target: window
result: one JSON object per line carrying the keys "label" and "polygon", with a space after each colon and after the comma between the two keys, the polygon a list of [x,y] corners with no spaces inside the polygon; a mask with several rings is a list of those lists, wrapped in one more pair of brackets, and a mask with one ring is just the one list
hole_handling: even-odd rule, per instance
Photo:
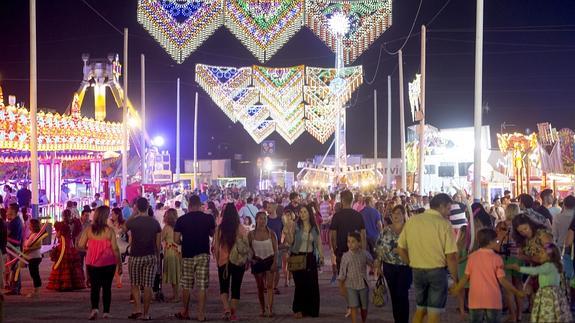
{"label": "window", "polygon": [[441,177],[453,177],[454,175],[454,167],[452,166],[439,166],[438,169],[438,176]]}

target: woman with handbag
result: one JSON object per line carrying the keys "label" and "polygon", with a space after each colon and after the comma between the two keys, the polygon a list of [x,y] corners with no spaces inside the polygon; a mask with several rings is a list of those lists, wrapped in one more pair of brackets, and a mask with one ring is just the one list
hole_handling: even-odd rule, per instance
{"label": "woman with handbag", "polygon": [[295,285],[295,290],[292,308],[295,319],[300,319],[304,316],[319,317],[320,297],[318,279],[318,266],[324,262],[320,230],[315,222],[313,209],[308,205],[300,209],[298,218],[296,223],[289,223],[286,237],[286,241],[290,246],[290,255],[288,259],[288,269],[292,272]]}
{"label": "woman with handbag", "polygon": [[[267,214],[264,210],[256,213],[256,225],[254,230],[250,232],[248,236],[253,255],[251,269],[256,281],[258,292],[258,298],[261,306],[260,317],[268,316],[270,318],[274,316],[273,310],[274,282],[274,277],[277,270],[277,241],[275,233],[267,227]],[[267,288],[268,307],[266,309],[266,303],[263,291]]]}
{"label": "woman with handbag", "polygon": [[396,323],[405,323],[409,322],[409,301],[408,294],[412,281],[412,274],[411,269],[399,256],[397,252],[397,243],[400,234],[404,226],[406,217],[406,208],[402,205],[396,205],[391,212],[391,225],[385,226],[376,243],[375,249],[377,256],[375,263],[375,272],[381,280],[382,273],[387,282],[391,298],[394,319]]}
{"label": "woman with handbag", "polygon": [[[242,224],[240,226],[240,219],[236,208],[233,203],[227,203],[223,208],[221,224],[216,228],[213,243],[213,251],[218,267],[218,274],[220,290],[220,296],[224,309],[224,320],[237,321],[237,310],[240,297],[240,291],[249,252],[249,246],[247,240],[247,232]],[[231,283],[231,304],[229,298],[230,288]]]}

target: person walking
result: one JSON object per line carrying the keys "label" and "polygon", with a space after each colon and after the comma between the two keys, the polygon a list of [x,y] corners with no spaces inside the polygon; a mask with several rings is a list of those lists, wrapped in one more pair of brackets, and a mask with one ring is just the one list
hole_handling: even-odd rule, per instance
{"label": "person walking", "polygon": [[[214,236],[213,248],[218,268],[218,274],[220,290],[220,296],[224,309],[223,320],[238,321],[237,310],[240,298],[241,287],[249,252],[249,243],[247,237],[247,232],[242,224],[240,226],[240,219],[236,208],[233,203],[227,203],[224,207],[222,214],[222,222],[216,229]],[[230,294],[230,284],[231,286],[231,303],[229,298]]]}
{"label": "person walking", "polygon": [[452,200],[447,194],[439,193],[430,200],[430,208],[417,216],[412,216],[406,223],[399,237],[397,251],[402,260],[411,267],[413,274],[413,280],[415,291],[417,308],[413,319],[414,323],[422,323],[426,315],[429,323],[436,323],[440,321],[440,314],[444,309],[446,304],[448,283],[446,266],[455,284],[458,282],[457,257],[458,250],[452,228],[448,218],[450,214]]}
{"label": "person walking", "polygon": [[373,259],[369,253],[364,249],[360,249],[360,241],[361,237],[358,232],[352,232],[348,234],[348,247],[349,251],[344,254],[342,258],[341,270],[338,277],[339,283],[340,293],[347,298],[347,302],[348,306],[351,311],[351,317],[352,323],[358,322],[357,315],[357,311],[360,310],[361,321],[365,323],[367,318],[369,298],[369,288],[367,282],[367,265],[373,266]]}
{"label": "person walking", "polygon": [[87,250],[85,259],[91,288],[90,295],[92,309],[88,320],[96,320],[99,312],[100,289],[102,290],[103,318],[109,318],[110,313],[111,295],[111,288],[115,273],[121,276],[122,270],[119,248],[117,244],[115,231],[107,225],[111,209],[107,206],[102,206],[95,208],[92,225],[83,231],[78,242],[78,248]]}
{"label": "person walking", "polygon": [[395,323],[405,323],[409,322],[409,290],[412,283],[412,272],[410,267],[401,258],[398,253],[397,242],[405,224],[406,214],[406,208],[402,205],[397,205],[392,209],[391,218],[392,224],[385,227],[379,237],[376,243],[375,252],[377,256],[374,267],[377,276],[383,275],[387,282],[391,298],[393,314]]}
{"label": "person walking", "polygon": [[[15,202],[8,206],[7,213],[7,241],[19,251],[21,250],[24,239],[23,234],[23,223],[21,219],[18,215],[18,206]],[[8,277],[8,282],[10,290],[6,295],[20,295],[21,289],[21,276],[17,273],[19,266],[19,261],[15,261],[10,267],[10,273]],[[9,254],[7,262],[11,261],[15,258]]]}
{"label": "person walking", "polygon": [[267,227],[275,234],[277,243],[276,264],[277,269],[274,275],[274,294],[280,294],[278,287],[279,282],[282,268],[282,264],[283,254],[285,253],[285,249],[282,249],[282,234],[284,226],[282,219],[277,213],[278,208],[276,202],[271,202],[267,204],[266,210],[268,214],[267,221]]}
{"label": "person walking", "polygon": [[360,212],[365,226],[367,243],[367,249],[371,256],[375,259],[375,254],[374,250],[375,244],[383,228],[382,217],[380,213],[374,208],[375,204],[374,199],[370,196],[366,196],[364,199],[365,206],[363,208]]}
{"label": "person walking", "polygon": [[197,320],[202,322],[206,321],[205,310],[206,295],[209,283],[210,237],[213,237],[215,229],[215,221],[212,215],[205,214],[202,210],[202,203],[198,195],[192,195],[189,200],[189,213],[179,217],[174,228],[174,241],[182,246],[182,273],[181,282],[183,302],[183,310],[175,314],[175,318],[189,320],[189,307],[191,290],[195,285],[199,289],[198,296],[198,309]]}
{"label": "person walking", "polygon": [[[148,216],[149,203],[146,198],[140,197],[136,200],[134,214],[125,222],[125,230],[130,233],[131,238],[130,255],[128,263],[132,297],[134,301],[133,313],[127,318],[132,319],[137,319],[152,320],[149,313],[152,296],[152,289],[159,262],[159,254],[161,246],[161,229],[159,223],[152,217]],[[143,309],[142,313],[140,286],[144,287]]]}
{"label": "person walking", "polygon": [[299,216],[296,223],[291,220],[286,238],[287,243],[290,245],[290,257],[295,256],[305,256],[305,268],[301,270],[293,271],[293,279],[295,284],[295,288],[292,309],[295,318],[300,319],[305,316],[315,317],[319,316],[320,302],[320,294],[318,280],[318,265],[322,264],[324,260],[320,229],[315,222],[313,215],[313,210],[308,206],[302,206],[299,212]]}
{"label": "person walking", "polygon": [[39,237],[41,229],[39,220],[35,219],[30,219],[29,223],[31,235],[26,240],[24,244],[24,253],[28,260],[28,267],[30,275],[33,281],[34,291],[26,296],[29,298],[37,298],[39,295],[40,287],[42,286],[42,282],[39,271],[39,267],[42,260],[42,256],[41,251],[42,241]]}
{"label": "person walking", "polygon": [[[267,227],[267,212],[261,211],[256,214],[256,226],[254,230],[249,233],[248,237],[253,254],[251,269],[256,281],[258,292],[258,297],[260,305],[260,317],[274,317],[273,313],[274,277],[277,271],[277,241],[275,233]],[[264,292],[267,288],[267,309]]]}
{"label": "person walking", "polygon": [[179,285],[181,277],[181,255],[180,246],[174,242],[174,227],[178,218],[177,209],[171,208],[164,213],[164,226],[161,234],[164,253],[163,264],[163,283],[172,286],[172,298],[168,300],[171,302],[177,302],[179,298]]}

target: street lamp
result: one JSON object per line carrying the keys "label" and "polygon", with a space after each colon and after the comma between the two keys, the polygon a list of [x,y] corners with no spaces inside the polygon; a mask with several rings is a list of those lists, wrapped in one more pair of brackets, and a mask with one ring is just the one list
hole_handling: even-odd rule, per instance
{"label": "street lamp", "polygon": [[156,136],[152,139],[151,144],[154,146],[158,147],[162,147],[165,143],[165,139],[161,136]]}

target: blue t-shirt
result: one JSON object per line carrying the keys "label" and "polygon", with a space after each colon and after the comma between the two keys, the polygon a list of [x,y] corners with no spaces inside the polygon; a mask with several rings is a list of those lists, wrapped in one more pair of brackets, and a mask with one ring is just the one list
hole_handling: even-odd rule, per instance
{"label": "blue t-shirt", "polygon": [[366,237],[373,239],[377,239],[379,235],[379,230],[377,224],[378,221],[381,221],[382,218],[379,212],[374,208],[366,206],[360,212],[364,221],[366,232]]}
{"label": "blue t-shirt", "polygon": [[283,229],[283,223],[281,218],[279,217],[275,217],[277,218],[268,218],[267,223],[267,227],[276,234],[276,238],[279,244],[281,238],[281,234]]}
{"label": "blue t-shirt", "polygon": [[18,216],[8,223],[8,231],[10,231],[8,238],[10,240],[19,241],[19,243],[11,242],[14,246],[21,246],[22,241],[23,239],[22,234],[23,236],[23,223],[19,216]]}
{"label": "blue t-shirt", "polygon": [[122,215],[124,220],[127,220],[132,214],[132,208],[128,206],[126,206],[122,208]]}

